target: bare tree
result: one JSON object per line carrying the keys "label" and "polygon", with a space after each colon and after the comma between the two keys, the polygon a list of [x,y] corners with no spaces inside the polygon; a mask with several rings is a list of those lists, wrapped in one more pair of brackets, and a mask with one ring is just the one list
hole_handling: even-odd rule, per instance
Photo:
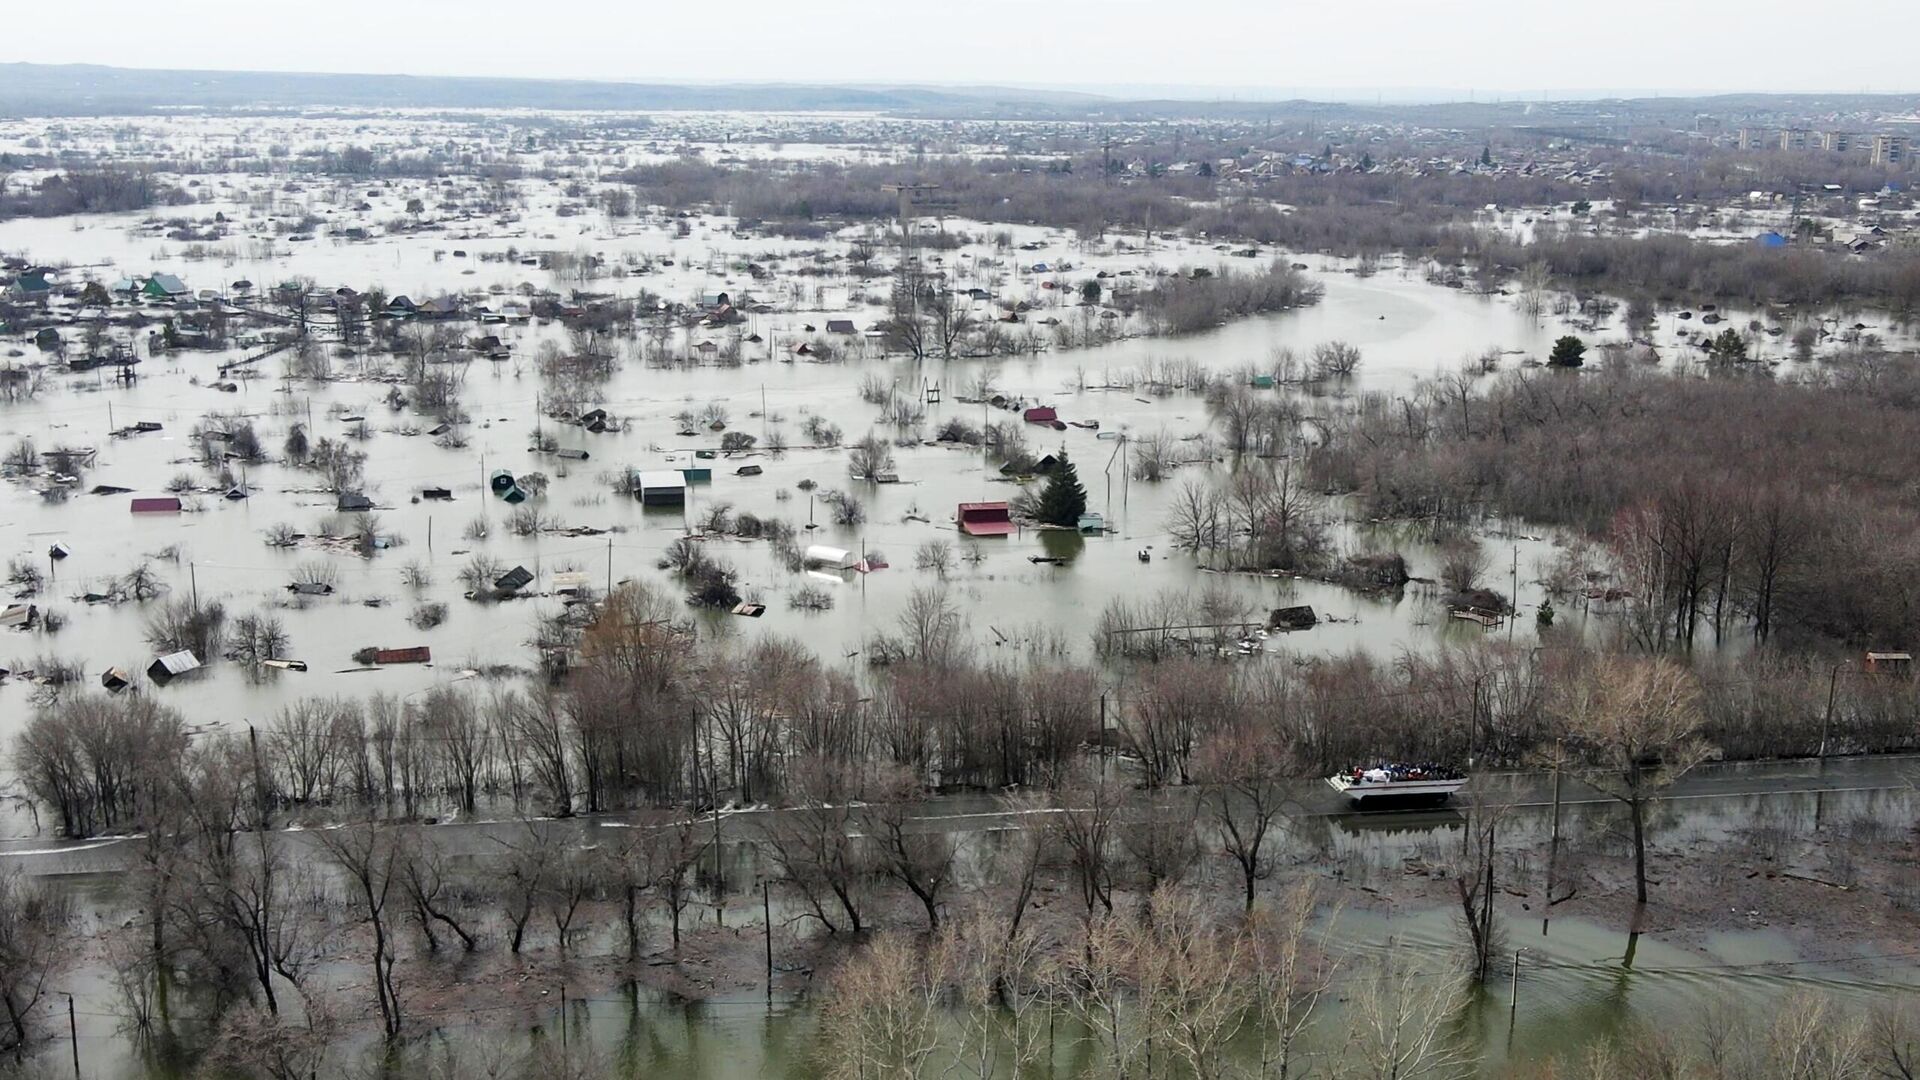
{"label": "bare tree", "polygon": [[870,431],[866,436],[854,444],[849,450],[849,473],[855,480],[874,481],[894,470],[895,466],[891,444],[885,439]]}
{"label": "bare tree", "polygon": [[1114,835],[1118,816],[1120,794],[1103,774],[1084,772],[1071,781],[1056,788],[1053,794],[1054,826],[1067,856],[1086,914],[1091,917],[1097,907],[1112,912],[1115,871]]}
{"label": "bare tree", "polygon": [[852,805],[858,794],[851,765],[816,758],[796,763],[792,807],[779,813],[770,831],[773,860],[781,871],[783,880],[800,895],[809,915],[815,918],[832,934],[844,928],[857,935],[863,929],[862,910],[871,864],[871,850],[865,838],[856,834],[860,811]]}
{"label": "bare tree", "polygon": [[931,972],[926,958],[911,941],[896,935],[883,935],[844,964],[832,981],[833,992],[826,997],[822,1018],[826,1072],[830,1080],[864,1080],[881,1077],[909,1079],[932,1075],[932,1060],[940,1045],[942,984]]}
{"label": "bare tree", "polygon": [[1667,661],[1608,656],[1580,675],[1566,690],[1558,709],[1571,751],[1578,760],[1578,773],[1589,785],[1626,805],[1631,816],[1637,901],[1643,906],[1647,902],[1646,847],[1646,811],[1661,793],[1709,756],[1711,748],[1699,733],[1703,722],[1697,682],[1686,669]]}
{"label": "bare tree", "polygon": [[910,771],[894,765],[880,778],[865,810],[863,831],[874,839],[876,865],[879,873],[906,888],[924,907],[930,932],[940,931],[940,898],[953,882],[955,847],[953,836],[936,826],[915,823],[913,808],[918,804],[921,789]]}
{"label": "bare tree", "polygon": [[1352,375],[1361,364],[1361,353],[1357,347],[1341,341],[1333,341],[1317,345],[1312,352],[1311,373],[1316,380],[1344,378]]}
{"label": "bare tree", "polygon": [[1269,836],[1284,813],[1285,797],[1283,784],[1289,760],[1273,730],[1254,719],[1227,726],[1213,736],[1202,749],[1198,777],[1212,787],[1205,800],[1210,817],[1219,830],[1222,848],[1236,863],[1243,881],[1245,911],[1253,911],[1257,884],[1269,875],[1273,866],[1266,851]]}
{"label": "bare tree", "polygon": [[404,1013],[394,977],[396,943],[390,930],[388,906],[399,880],[400,847],[393,831],[373,824],[359,824],[313,834],[350,884],[350,907],[357,919],[369,926],[373,940],[371,966],[384,1033],[389,1040],[397,1039],[403,1029]]}
{"label": "bare tree", "polygon": [[430,950],[439,950],[439,940],[434,929],[436,923],[450,929],[460,940],[464,951],[473,952],[478,942],[477,935],[463,924],[460,908],[460,883],[450,867],[445,853],[436,839],[426,830],[413,829],[403,835],[399,865],[402,885],[414,921],[427,941]]}
{"label": "bare tree", "polygon": [[1259,1029],[1260,1077],[1287,1080],[1292,1076],[1298,1042],[1312,1021],[1323,996],[1332,985],[1336,965],[1309,940],[1317,908],[1315,884],[1306,880],[1286,890],[1272,907],[1250,914],[1246,927],[1254,1020]]}
{"label": "bare tree", "polygon": [[1405,947],[1394,943],[1382,957],[1358,971],[1347,1007],[1347,1044],[1334,1063],[1335,1075],[1347,1080],[1400,1080],[1415,1077],[1443,1079],[1471,1076],[1473,1059],[1470,1050],[1461,1044],[1455,1020],[1466,998],[1462,981],[1443,972],[1420,969],[1411,963]]}
{"label": "bare tree", "polygon": [[31,1040],[34,1014],[48,994],[47,984],[73,955],[70,937],[74,921],[71,895],[27,880],[16,867],[0,870],[0,1003],[6,1011],[6,1028],[0,1032],[0,1051],[19,1053]]}

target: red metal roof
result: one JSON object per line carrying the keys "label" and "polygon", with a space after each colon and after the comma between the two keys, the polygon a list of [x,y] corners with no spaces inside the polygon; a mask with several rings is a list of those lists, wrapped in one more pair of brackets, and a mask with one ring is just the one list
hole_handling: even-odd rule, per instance
{"label": "red metal roof", "polygon": [[427,663],[431,660],[430,648],[426,646],[392,649],[379,649],[374,652],[374,660],[375,664]]}
{"label": "red metal roof", "polygon": [[174,497],[152,497],[148,498],[135,498],[131,500],[131,512],[137,513],[150,512],[179,512],[182,508],[181,500]]}
{"label": "red metal roof", "polygon": [[960,530],[969,535],[983,536],[1012,534],[1016,529],[1009,519],[1008,502],[992,502],[964,503],[958,504],[958,522]]}
{"label": "red metal roof", "polygon": [[1057,419],[1057,411],[1052,407],[1042,407],[1027,408],[1023,414],[1023,419],[1028,422],[1050,422]]}

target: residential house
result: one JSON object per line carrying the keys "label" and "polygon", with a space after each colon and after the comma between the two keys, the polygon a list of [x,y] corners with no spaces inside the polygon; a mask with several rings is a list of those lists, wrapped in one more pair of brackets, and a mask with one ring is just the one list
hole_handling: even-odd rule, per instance
{"label": "residential house", "polygon": [[7,288],[6,293],[10,300],[33,302],[46,300],[51,295],[52,287],[44,272],[35,271],[20,274]]}
{"label": "residential house", "polygon": [[1008,536],[1016,530],[1011,520],[1008,503],[1004,501],[989,502],[959,503],[957,509],[956,519],[960,532],[970,536]]}
{"label": "residential house", "polygon": [[188,286],[178,277],[170,274],[161,273],[150,276],[142,287],[141,293],[147,299],[163,301],[175,301],[190,297],[192,293]]}
{"label": "residential house", "polygon": [[689,481],[684,473],[678,470],[654,470],[640,472],[638,496],[644,506],[684,506]]}
{"label": "residential house", "polygon": [[174,678],[199,668],[202,664],[191,651],[182,650],[156,658],[147,669],[148,676],[155,684],[164,686]]}

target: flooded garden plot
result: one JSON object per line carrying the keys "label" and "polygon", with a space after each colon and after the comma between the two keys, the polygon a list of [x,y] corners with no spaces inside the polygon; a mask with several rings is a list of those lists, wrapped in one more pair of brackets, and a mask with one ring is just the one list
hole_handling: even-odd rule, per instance
{"label": "flooded garden plot", "polygon": [[[1494,405],[1594,413],[1607,392],[1651,395],[1647,370],[1718,388],[1762,370],[1795,387],[1879,374],[1866,360],[1796,361],[1796,324],[1776,309],[1639,310],[1541,278],[1482,292],[1425,258],[1338,258],[1223,237],[970,219],[939,211],[937,190],[871,192],[903,220],[763,221],[717,206],[648,204],[626,170],[694,161],[766,168],[996,156],[1062,136],[1044,125],[913,125],[865,116],[665,115],[631,131],[606,118],[494,114],[7,125],[0,144],[235,166],[150,174],[178,195],[170,206],[0,222],[12,284],[0,346],[0,542],[17,611],[0,637],[0,741],[38,771],[9,785],[3,855],[59,881],[86,911],[88,956],[69,973],[110,1076],[164,1075],[119,1025],[152,1001],[112,977],[167,851],[155,815],[261,847],[233,865],[296,928],[254,983],[330,1011],[284,1048],[333,1067],[405,1034],[407,1069],[476,1070],[462,1031],[488,1030],[502,1060],[564,1058],[558,1074],[818,1075],[825,1041],[886,1055],[875,1012],[919,995],[907,1023],[956,1059],[991,1052],[1086,1077],[1180,1063],[1132,997],[1095,988],[1162,963],[1197,985],[1274,946],[1349,958],[1238,1009],[1261,1011],[1313,985],[1326,1015],[1290,1052],[1325,1062],[1394,1010],[1436,1036],[1420,990],[1457,968],[1459,906],[1528,939],[1522,1014],[1491,979],[1458,999],[1443,1053],[1528,1063],[1681,1007],[1719,969],[1760,971],[1744,1008],[1872,1001],[1910,981],[1889,943],[1911,927],[1911,862],[1861,869],[1859,856],[1913,822],[1896,769],[1828,782],[1826,753],[1910,747],[1899,685],[1803,661],[1750,670],[1746,604],[1663,581],[1642,606],[1630,528],[1606,550],[1550,490],[1502,492],[1562,527],[1493,512],[1435,430],[1489,442]],[[1561,689],[1634,684],[1588,648],[1697,639],[1713,729],[1724,757],[1819,754],[1819,777],[1712,771],[1692,728],[1665,748],[1712,778],[1696,794],[1650,799],[1662,908],[1629,910],[1619,883],[1634,874],[1621,801],[1597,787],[1549,818],[1536,775],[1478,785],[1464,814],[1363,816],[1296,784],[1242,883],[1223,854],[1243,806],[1207,800],[1381,755],[1535,767],[1576,718]],[[994,1007],[957,1008],[943,989],[1040,956],[980,958],[939,934],[964,894],[1002,905],[1033,821],[1061,822],[1016,898],[1055,943],[1100,925],[1110,967],[1022,972]],[[132,755],[183,763],[177,789],[74,778],[32,722],[81,700],[145,726]],[[1284,907],[1278,872],[1323,882],[1289,937],[1166,936],[1138,912],[1205,901],[1159,886]],[[220,1008],[256,991],[223,985],[183,1016],[181,1045],[234,1053],[264,1016]],[[1291,1013],[1218,1025],[1198,1060],[1271,1065]],[[1896,320],[1861,311],[1822,350],[1905,344]],[[1684,880],[1694,869],[1792,915],[1782,930]],[[1537,873],[1563,826],[1579,843],[1577,896]],[[372,880],[407,865],[409,914],[374,912]],[[923,925],[941,972],[888,936],[857,954],[840,942]],[[1862,923],[1828,948],[1818,943],[1824,889]],[[1535,372],[1576,336],[1602,372]],[[1287,717],[1284,752],[1236,719]],[[784,957],[762,988],[755,930]],[[1474,937],[1480,976],[1506,950]],[[360,815],[420,828],[335,827]],[[474,927],[486,947],[452,955]]]}

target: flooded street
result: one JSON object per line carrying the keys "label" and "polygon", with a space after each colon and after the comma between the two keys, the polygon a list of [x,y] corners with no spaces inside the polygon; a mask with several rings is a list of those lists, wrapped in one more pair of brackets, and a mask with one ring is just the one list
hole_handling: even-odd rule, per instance
{"label": "flooded street", "polygon": [[[1920,966],[1912,949],[1808,948],[1807,927],[1796,915],[1746,911],[1705,932],[1660,925],[1638,934],[1582,916],[1541,918],[1537,907],[1503,916],[1507,947],[1521,955],[1517,980],[1505,974],[1475,995],[1460,1023],[1487,1076],[1509,1061],[1543,1060],[1597,1038],[1707,1007],[1764,1012],[1808,991],[1829,994],[1848,1008],[1865,1008],[1920,991]],[[817,1076],[818,995],[730,992],[691,1002],[641,987],[581,994],[576,986],[565,1012],[569,1052],[608,1077],[808,1078]],[[1822,822],[1914,820],[1916,759],[1903,757],[1707,767],[1687,779],[1658,810],[1658,828],[1675,845],[1737,846],[1763,822],[1790,835],[1807,835]],[[1318,783],[1293,787],[1281,863],[1331,869],[1349,883],[1387,885],[1411,866],[1459,846],[1465,818],[1461,810],[1355,813]],[[1462,950],[1456,910],[1417,903],[1325,909],[1316,922],[1315,939],[1353,960],[1334,976],[1335,997],[1305,1043],[1310,1056],[1337,1055],[1344,991],[1367,958],[1392,953],[1439,977]],[[566,971],[529,957],[530,978],[552,981],[550,1008],[532,1010],[483,1004],[418,1013],[429,1034],[408,1046],[410,1067],[424,1068],[447,1046],[511,1057],[557,1041]],[[121,996],[104,972],[89,967],[64,984],[76,994],[86,1075],[111,1080],[158,1080],[171,1074],[137,1057],[121,1034]],[[35,854],[16,841],[0,858],[61,883],[94,921],[115,922],[128,917],[117,865],[129,844],[77,845],[61,855]],[[767,814],[727,815],[725,924],[733,934],[757,939],[763,925],[756,883],[768,871],[762,856]],[[1504,819],[1502,846],[1518,852],[1543,850],[1553,825],[1552,779],[1537,773],[1487,776],[1486,799],[1515,807]],[[982,847],[996,844],[1010,822],[992,799],[948,797],[922,807],[919,827],[960,834],[968,887],[984,886]],[[1564,790],[1560,828],[1567,838],[1600,836],[1621,822],[1619,805],[1576,783]],[[1099,1050],[1063,1008],[1052,1024],[1056,1076],[1103,1076]],[[454,853],[485,854],[519,825],[442,826]],[[603,844],[622,822],[616,817],[577,823],[584,846]],[[1226,868],[1209,861],[1201,879],[1230,890]],[[1537,879],[1510,884],[1518,895],[1536,895]],[[795,910],[782,901],[771,908],[777,924]],[[353,1042],[371,1055],[377,1042],[368,1035]],[[309,843],[297,832],[286,843]]]}

